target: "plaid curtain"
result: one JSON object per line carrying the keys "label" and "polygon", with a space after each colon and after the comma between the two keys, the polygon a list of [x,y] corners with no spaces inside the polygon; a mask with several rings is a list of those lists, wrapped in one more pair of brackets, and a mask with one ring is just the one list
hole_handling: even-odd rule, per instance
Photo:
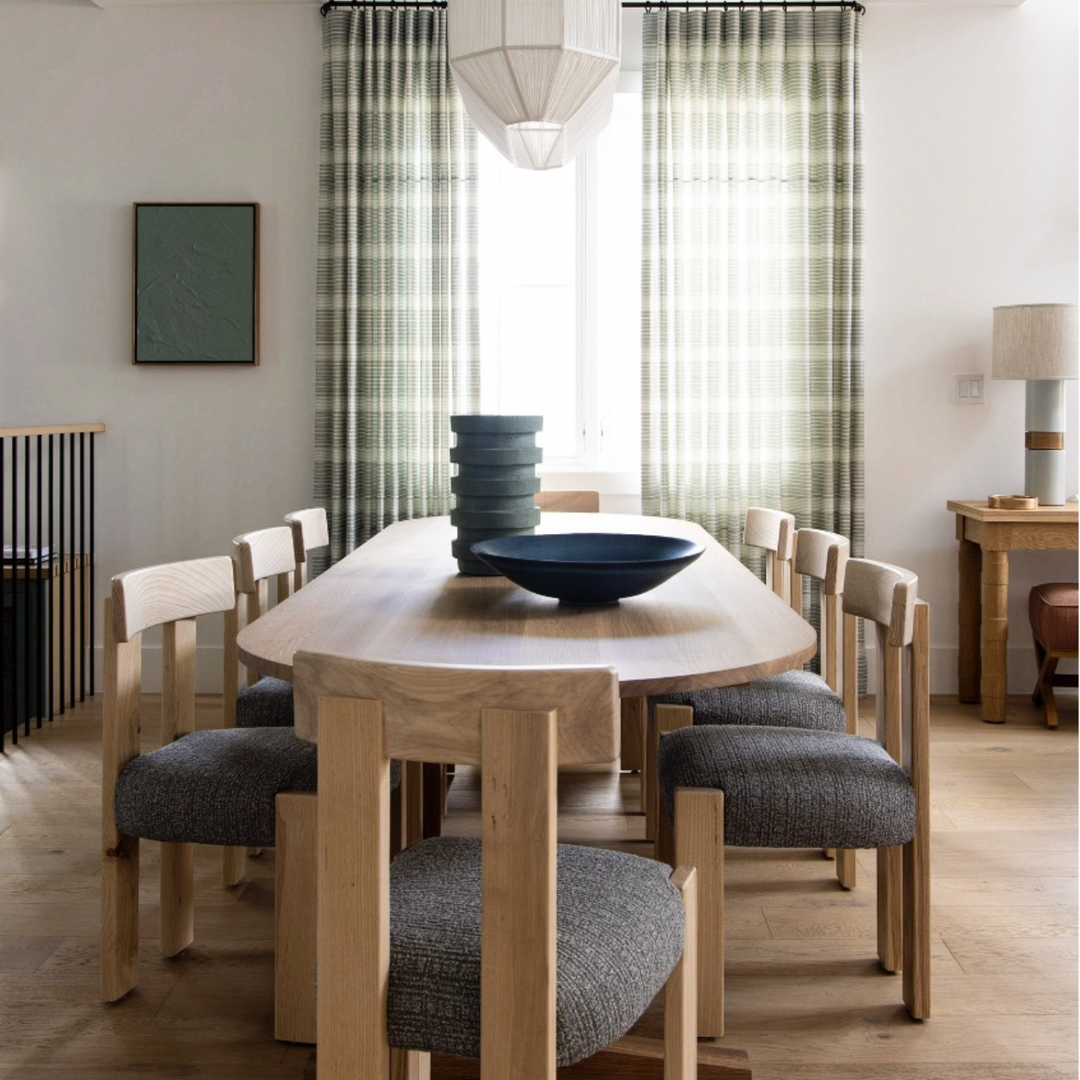
{"label": "plaid curtain", "polygon": [[[799,527],[827,528],[850,537],[854,555],[862,552],[864,500],[863,443],[862,194],[859,16],[853,11],[731,10],[649,12],[644,19],[644,219],[642,359],[643,501],[645,512],[695,520],[738,554],[746,508],[759,505],[792,511]],[[754,555],[746,561],[760,572]]]}
{"label": "plaid curtain", "polygon": [[450,512],[449,415],[477,410],[479,370],[476,253],[476,135],[453,84],[447,56],[445,10],[395,9],[331,9],[324,18],[317,299],[315,500],[327,509],[331,539],[328,557],[333,563],[393,521]]}

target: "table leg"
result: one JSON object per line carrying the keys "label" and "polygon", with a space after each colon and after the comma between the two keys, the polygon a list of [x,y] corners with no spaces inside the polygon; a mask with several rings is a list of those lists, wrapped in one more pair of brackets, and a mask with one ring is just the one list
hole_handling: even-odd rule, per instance
{"label": "table leg", "polygon": [[622,698],[620,702],[621,709],[620,768],[626,771],[640,771],[644,764],[644,745],[647,704],[647,698]]}
{"label": "table leg", "polygon": [[422,830],[424,838],[441,836],[443,776],[443,766],[437,763],[424,763],[423,767]]}
{"label": "table leg", "polygon": [[982,610],[982,587],[983,559],[981,546],[961,536],[959,550],[959,640],[958,663],[958,692],[960,702],[974,703],[980,701]]}
{"label": "table leg", "polygon": [[984,553],[983,620],[983,663],[981,683],[983,720],[992,723],[1004,723],[1006,718],[1008,611],[1008,553],[1004,551],[988,551]]}

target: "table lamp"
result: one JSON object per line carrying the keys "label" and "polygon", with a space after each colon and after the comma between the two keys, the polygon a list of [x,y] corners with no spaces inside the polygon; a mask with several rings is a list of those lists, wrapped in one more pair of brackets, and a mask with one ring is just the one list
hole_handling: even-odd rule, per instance
{"label": "table lamp", "polygon": [[992,377],[996,379],[1026,379],[1025,495],[1038,497],[1039,505],[1063,505],[1065,501],[1065,379],[1077,379],[1077,306],[1070,304],[1032,304],[994,307],[993,313]]}

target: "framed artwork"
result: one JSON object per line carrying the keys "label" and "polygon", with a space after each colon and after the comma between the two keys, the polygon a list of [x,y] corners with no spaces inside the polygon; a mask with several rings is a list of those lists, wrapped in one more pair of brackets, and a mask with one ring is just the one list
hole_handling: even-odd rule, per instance
{"label": "framed artwork", "polygon": [[138,364],[226,364],[257,365],[259,361],[259,203],[135,203],[133,227],[133,363]]}

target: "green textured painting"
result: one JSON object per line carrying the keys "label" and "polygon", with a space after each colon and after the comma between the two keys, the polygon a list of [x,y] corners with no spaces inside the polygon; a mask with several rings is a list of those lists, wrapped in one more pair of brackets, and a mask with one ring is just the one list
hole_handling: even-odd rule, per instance
{"label": "green textured painting", "polygon": [[134,272],[133,359],[135,363],[258,364],[258,203],[138,203],[134,205]]}

